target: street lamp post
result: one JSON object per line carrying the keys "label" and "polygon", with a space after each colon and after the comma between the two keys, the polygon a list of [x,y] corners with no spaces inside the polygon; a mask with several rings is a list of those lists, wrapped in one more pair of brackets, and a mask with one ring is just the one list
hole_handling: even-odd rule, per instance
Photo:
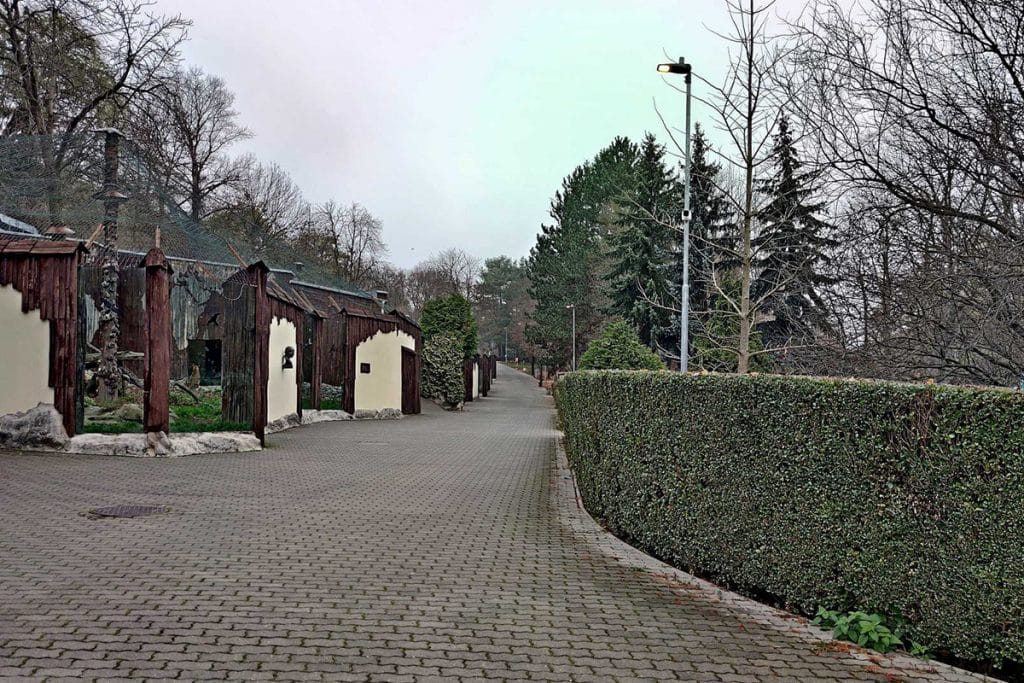
{"label": "street lamp post", "polygon": [[658,64],[657,72],[680,74],[684,75],[686,88],[685,97],[685,160],[684,183],[684,204],[682,214],[683,248],[683,273],[681,290],[680,323],[680,372],[686,372],[688,368],[689,312],[689,238],[691,218],[690,202],[691,188],[691,87],[692,65],[686,63],[684,58],[680,57],[677,63]]}
{"label": "street lamp post", "polygon": [[575,304],[570,304],[565,307],[571,310],[572,320],[572,370],[575,371],[576,367],[576,308]]}

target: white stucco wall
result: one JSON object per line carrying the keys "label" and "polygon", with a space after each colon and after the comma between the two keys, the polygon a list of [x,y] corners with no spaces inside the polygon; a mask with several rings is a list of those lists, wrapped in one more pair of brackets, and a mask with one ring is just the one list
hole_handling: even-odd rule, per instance
{"label": "white stucco wall", "polygon": [[267,395],[268,423],[297,411],[297,383],[296,374],[298,370],[297,357],[292,358],[293,369],[282,369],[282,362],[285,348],[289,346],[297,350],[297,334],[295,325],[286,320],[275,317],[272,321],[270,328],[269,351],[269,371]]}
{"label": "white stucco wall", "polygon": [[474,362],[472,376],[473,376],[472,383],[472,395],[474,399],[480,396],[479,379],[480,381],[480,367],[478,362]]}
{"label": "white stucco wall", "polygon": [[48,386],[50,343],[49,324],[41,319],[38,311],[22,313],[22,295],[12,285],[0,286],[0,351],[3,357],[0,361],[0,415],[26,411],[41,403],[54,404],[54,390]]}
{"label": "white stucco wall", "polygon": [[[378,332],[373,336],[359,344],[356,349],[354,400],[355,410],[378,410],[386,408],[402,409],[402,347],[415,350],[415,341],[412,336],[400,331],[393,332]],[[370,363],[370,374],[365,374],[360,371],[363,363]]]}

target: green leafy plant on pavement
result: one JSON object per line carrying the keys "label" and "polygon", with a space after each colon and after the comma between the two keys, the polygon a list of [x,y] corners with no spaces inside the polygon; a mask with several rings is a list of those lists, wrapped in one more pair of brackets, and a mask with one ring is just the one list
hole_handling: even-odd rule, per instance
{"label": "green leafy plant on pavement", "polygon": [[[813,623],[832,629],[833,635],[836,639],[843,640],[884,653],[906,647],[902,639],[903,623],[897,619],[891,629],[881,615],[856,611],[844,613],[819,607]],[[927,647],[913,641],[908,651],[911,655],[930,660]]]}

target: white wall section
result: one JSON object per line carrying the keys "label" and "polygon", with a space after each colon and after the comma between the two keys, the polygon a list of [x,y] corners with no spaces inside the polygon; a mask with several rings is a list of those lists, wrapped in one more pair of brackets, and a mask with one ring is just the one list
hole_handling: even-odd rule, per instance
{"label": "white wall section", "polygon": [[480,367],[479,362],[474,360],[472,375],[472,395],[474,399],[480,397]]}
{"label": "white wall section", "polygon": [[22,295],[11,285],[0,286],[0,348],[4,354],[0,364],[0,415],[26,411],[41,403],[54,404],[54,390],[48,386],[50,345],[50,324],[40,318],[39,310],[22,313]]}
{"label": "white wall section", "polygon": [[297,377],[298,365],[296,356],[292,358],[292,368],[283,370],[282,365],[285,348],[289,346],[297,350],[297,333],[295,325],[286,320],[275,317],[270,325],[269,354],[269,372],[267,394],[267,421],[270,422],[297,412]]}
{"label": "white wall section", "polygon": [[[380,410],[386,408],[402,409],[402,347],[415,350],[415,341],[412,336],[401,331],[387,332],[381,331],[358,345],[356,349],[354,401],[355,410]],[[362,364],[370,364],[370,374],[361,372]]]}

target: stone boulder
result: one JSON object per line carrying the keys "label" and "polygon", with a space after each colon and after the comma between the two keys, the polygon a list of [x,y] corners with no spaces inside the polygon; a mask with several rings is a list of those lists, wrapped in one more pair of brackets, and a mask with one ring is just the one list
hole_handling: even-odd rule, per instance
{"label": "stone boulder", "polygon": [[0,416],[0,449],[23,450],[60,450],[68,443],[69,438],[64,428],[61,415],[53,405],[41,403],[27,411]]}
{"label": "stone boulder", "polygon": [[346,412],[339,410],[322,410],[318,411],[312,410],[304,410],[302,418],[303,424],[313,424],[323,422],[352,420],[353,416]]}
{"label": "stone boulder", "polygon": [[377,420],[390,420],[401,419],[403,415],[400,409],[390,408],[386,408],[378,410],[358,410],[353,414],[354,419]]}
{"label": "stone boulder", "polygon": [[265,434],[271,434],[289,429],[303,424],[297,413],[291,413],[268,423],[265,428]]}
{"label": "stone boulder", "polygon": [[262,449],[260,443],[254,434],[245,432],[177,433],[168,435],[161,432],[146,434],[82,434],[71,439],[65,450],[70,453],[94,455],[112,455],[134,457],[176,457],[206,453],[232,453],[258,451]]}

